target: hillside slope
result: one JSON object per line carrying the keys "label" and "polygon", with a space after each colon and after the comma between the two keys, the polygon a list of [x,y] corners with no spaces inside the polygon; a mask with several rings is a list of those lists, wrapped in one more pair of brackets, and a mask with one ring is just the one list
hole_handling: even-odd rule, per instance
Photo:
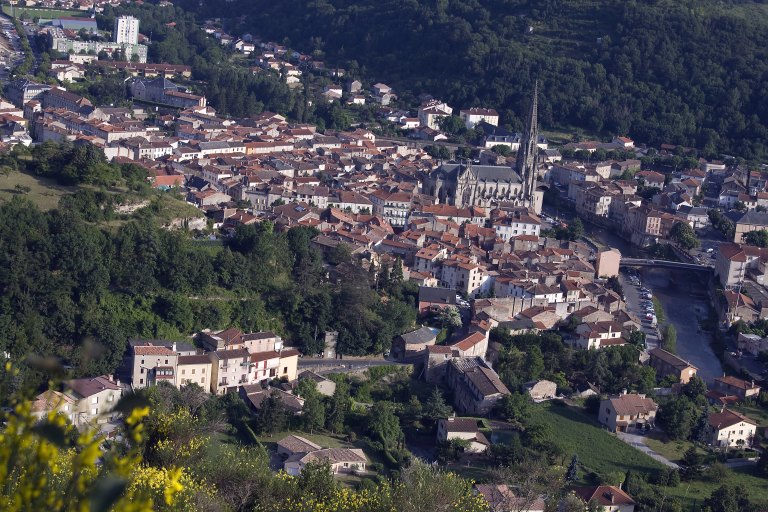
{"label": "hillside slope", "polygon": [[407,97],[431,92],[460,106],[483,105],[499,108],[504,121],[518,128],[535,78],[542,80],[541,114],[543,126],[578,126],[608,134],[627,134],[651,143],[669,142],[697,146],[709,153],[724,152],[755,159],[768,155],[768,58],[768,12],[766,5],[749,1],[671,0],[626,1],[616,0],[437,0],[428,3],[415,0],[282,0],[236,0],[228,3],[182,0],[178,4],[207,17],[240,15],[229,24],[233,32],[248,32],[285,43],[348,68],[354,74],[390,84]]}

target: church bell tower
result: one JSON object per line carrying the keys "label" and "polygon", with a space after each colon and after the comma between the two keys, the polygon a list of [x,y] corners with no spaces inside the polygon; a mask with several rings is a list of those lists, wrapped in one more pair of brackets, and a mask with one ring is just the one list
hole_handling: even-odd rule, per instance
{"label": "church bell tower", "polygon": [[525,130],[522,135],[516,158],[516,169],[523,182],[523,201],[525,205],[533,209],[535,205],[534,194],[537,176],[538,138],[537,105],[538,87],[538,80],[536,80],[530,111]]}

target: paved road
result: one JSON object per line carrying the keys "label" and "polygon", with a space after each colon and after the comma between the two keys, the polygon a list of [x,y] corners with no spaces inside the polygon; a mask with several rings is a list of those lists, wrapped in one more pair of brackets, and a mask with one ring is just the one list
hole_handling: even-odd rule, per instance
{"label": "paved road", "polygon": [[626,273],[621,273],[620,280],[625,296],[625,301],[629,310],[641,319],[642,330],[646,336],[647,351],[659,346],[659,341],[658,332],[656,328],[652,326],[650,322],[645,319],[646,313],[640,304],[640,287],[634,286],[627,278]]}
{"label": "paved road", "polygon": [[619,432],[618,431],[617,437],[624,442],[637,449],[645,453],[656,460],[669,467],[677,469],[679,466],[675,463],[664,457],[651,449],[646,445],[644,436]]}

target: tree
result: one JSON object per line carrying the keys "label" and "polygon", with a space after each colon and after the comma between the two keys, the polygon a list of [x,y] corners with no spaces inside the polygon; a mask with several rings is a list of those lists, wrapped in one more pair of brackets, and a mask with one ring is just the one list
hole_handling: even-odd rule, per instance
{"label": "tree", "polygon": [[440,310],[438,317],[440,323],[443,327],[454,328],[462,326],[462,319],[459,311],[457,307],[451,306],[446,306]]}
{"label": "tree", "polygon": [[572,482],[578,480],[578,455],[574,454],[568,467],[566,473],[565,478],[566,482]]}
{"label": "tree", "polygon": [[414,459],[408,467],[402,470],[400,480],[394,489],[394,505],[391,509],[400,512],[417,512],[434,511],[457,512],[482,512],[487,511],[487,502],[481,497],[473,496],[471,485],[466,481],[458,478],[456,474]]}
{"label": "tree", "polygon": [[575,218],[568,226],[568,236],[570,240],[574,241],[580,239],[584,234],[584,230],[582,222],[579,218]]}
{"label": "tree", "polygon": [[685,396],[680,396],[669,400],[661,406],[657,416],[657,420],[669,437],[678,440],[685,440],[690,436],[694,423],[698,418],[698,407]]}
{"label": "tree", "polygon": [[330,497],[338,486],[333,476],[330,462],[326,459],[319,459],[308,462],[302,469],[298,479],[298,486],[302,491],[303,494],[317,498]]}
{"label": "tree", "polygon": [[704,500],[702,510],[709,512],[747,512],[751,510],[751,505],[748,497],[749,495],[748,491],[743,485],[733,486],[723,485],[713,492],[710,497]]}
{"label": "tree", "polygon": [[258,431],[262,433],[273,434],[285,429],[288,419],[288,413],[282,400],[275,389],[262,403],[260,409],[258,410],[256,423]]}
{"label": "tree", "polygon": [[665,325],[663,333],[663,346],[665,350],[673,354],[677,353],[676,352],[676,339],[677,341],[676,329],[673,324],[669,323]]}
{"label": "tree", "polygon": [[345,382],[337,382],[336,389],[328,405],[328,411],[326,415],[326,428],[335,433],[339,433],[343,431],[347,413],[348,413],[350,406],[349,385]]}
{"label": "tree", "polygon": [[302,410],[302,421],[305,429],[309,431],[311,435],[316,430],[322,428],[325,424],[325,407],[318,392],[309,394],[309,395],[305,400]]}
{"label": "tree", "polygon": [[376,402],[370,410],[367,423],[367,430],[373,439],[381,444],[386,451],[400,448],[404,438],[398,417],[394,414],[394,406],[389,402]]}
{"label": "tree", "polygon": [[698,247],[700,243],[693,228],[688,224],[684,222],[676,222],[670,230],[670,237],[680,245],[683,249],[688,250]]}
{"label": "tree", "polygon": [[744,234],[742,238],[743,242],[749,245],[765,248],[768,247],[768,230],[758,230],[756,231],[752,231]]}
{"label": "tree", "polygon": [[705,395],[707,391],[707,387],[703,379],[697,376],[693,376],[688,383],[683,386],[682,393],[695,403],[703,405],[706,403],[705,399]]}
{"label": "tree", "polygon": [[511,147],[507,145],[494,145],[491,149],[493,152],[499,155],[506,157],[511,155],[512,153]]}
{"label": "tree", "polygon": [[530,407],[531,401],[529,395],[520,393],[513,393],[504,396],[498,403],[497,411],[500,416],[508,421],[514,421],[520,424],[525,424],[528,420],[530,413]]}
{"label": "tree", "polygon": [[424,405],[423,410],[423,415],[431,420],[436,420],[442,418],[447,418],[452,413],[452,409],[445,401],[443,395],[437,387],[434,387],[429,398]]}
{"label": "tree", "polygon": [[630,334],[629,338],[629,342],[637,347],[641,348],[645,348],[646,342],[646,334],[642,331],[637,329],[633,329]]}

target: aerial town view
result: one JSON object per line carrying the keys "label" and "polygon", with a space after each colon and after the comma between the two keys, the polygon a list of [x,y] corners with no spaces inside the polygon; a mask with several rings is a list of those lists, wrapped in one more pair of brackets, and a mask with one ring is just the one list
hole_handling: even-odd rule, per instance
{"label": "aerial town view", "polygon": [[2,0],[0,18],[0,476],[0,512],[146,512],[760,512],[768,510],[768,346],[768,6],[760,0],[282,0]]}

